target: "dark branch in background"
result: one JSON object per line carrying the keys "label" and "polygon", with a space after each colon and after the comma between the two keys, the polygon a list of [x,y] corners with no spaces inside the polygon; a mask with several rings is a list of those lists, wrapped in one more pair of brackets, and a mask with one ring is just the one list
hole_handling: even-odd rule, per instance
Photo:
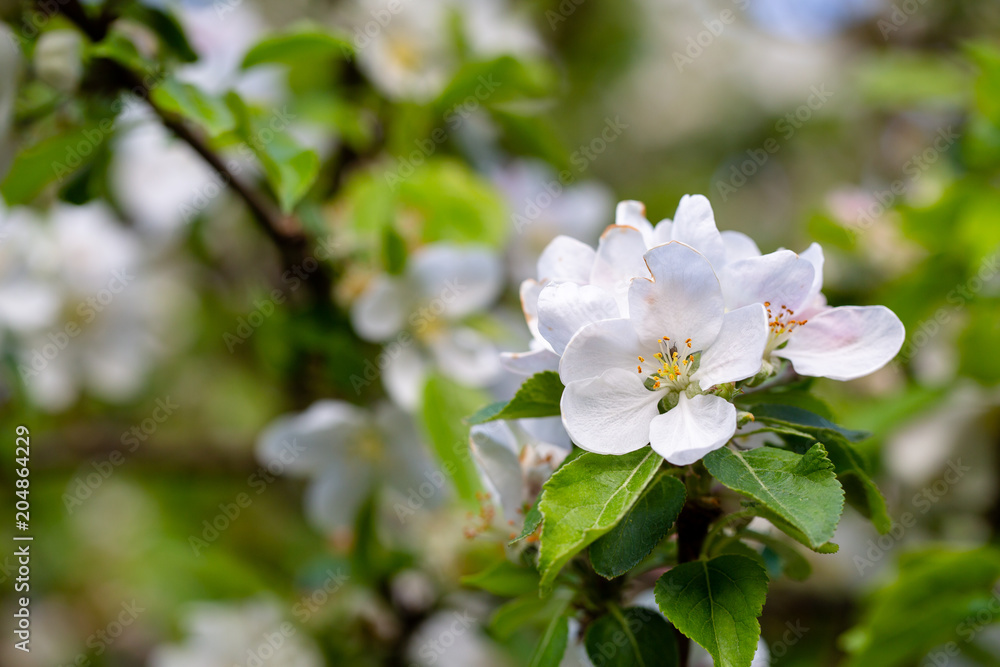
{"label": "dark branch in background", "polygon": [[[112,77],[111,85],[119,91],[129,91],[143,99],[157,115],[162,124],[188,145],[218,173],[225,184],[242,199],[264,232],[280,250],[288,266],[299,265],[306,256],[306,239],[298,223],[293,216],[283,215],[273,202],[239,178],[229,168],[222,157],[213,150],[201,135],[181,118],[160,108],[150,97],[151,89],[137,73],[114,61],[105,60]],[[95,43],[103,40],[107,35],[114,16],[106,13],[98,17],[91,17],[79,0],[60,0],[56,9],[78,27]],[[317,277],[311,282],[315,293],[324,299],[328,297],[331,280],[328,274],[321,268]]]}

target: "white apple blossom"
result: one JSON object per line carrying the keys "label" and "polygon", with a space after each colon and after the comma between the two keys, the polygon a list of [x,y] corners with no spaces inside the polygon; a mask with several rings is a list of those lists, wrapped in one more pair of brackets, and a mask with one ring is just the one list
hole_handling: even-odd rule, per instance
{"label": "white apple blossom", "polygon": [[44,216],[20,207],[0,214],[7,237],[0,249],[0,330],[7,330],[3,345],[13,351],[28,398],[47,411],[60,411],[70,406],[85,388],[104,400],[122,401],[136,394],[153,365],[179,340],[176,334],[166,335],[183,309],[187,295],[181,283],[164,268],[143,266],[148,260],[137,236],[117,223],[111,211],[99,203],[80,206],[57,204]]}
{"label": "white apple blossom", "polygon": [[[560,375],[565,386],[561,406],[564,425],[575,443],[585,450],[606,454],[626,454],[648,444],[671,463],[686,466],[727,443],[737,428],[736,408],[723,396],[723,386],[752,376],[759,371],[768,333],[765,307],[757,302],[726,313],[722,289],[709,261],[695,250],[677,241],[649,249],[644,256],[653,279],[633,279],[628,293],[629,317],[602,319],[575,330],[573,323],[573,305],[555,299],[540,307],[553,310],[552,321],[564,322],[560,336],[570,338],[560,361]],[[606,294],[600,307],[611,310],[614,302]]]}
{"label": "white apple blossom", "polygon": [[268,599],[256,599],[237,604],[202,602],[191,605],[182,622],[185,638],[181,643],[162,645],[153,650],[148,663],[152,667],[229,667],[233,665],[266,664],[270,667],[322,667],[324,661],[318,648],[312,640],[286,620],[280,602]]}
{"label": "white apple blossom", "polygon": [[491,422],[473,426],[470,432],[470,446],[485,486],[499,501],[503,521],[519,530],[527,506],[531,505],[545,482],[573,449],[558,417],[550,418]]}
{"label": "white apple blossom", "polygon": [[383,357],[389,359],[382,369],[382,382],[389,396],[400,406],[412,410],[418,405],[427,376],[433,369],[458,382],[471,387],[484,387],[496,380],[501,370],[498,351],[491,339],[461,322],[469,316],[483,311],[495,301],[504,286],[502,261],[491,251],[485,248],[439,243],[423,247],[412,254],[402,275],[394,276],[383,274],[377,275],[351,306],[351,321],[356,331],[363,339],[387,344]]}
{"label": "white apple blossom", "polygon": [[837,380],[852,380],[872,373],[892,361],[906,339],[903,324],[893,312],[884,306],[851,306],[829,307],[821,292],[824,257],[821,247],[815,243],[799,255],[787,250],[781,250],[765,255],[750,257],[726,264],[720,273],[727,309],[736,309],[752,303],[762,303],[767,309],[770,333],[764,354],[765,370],[780,363],[778,359],[787,359],[800,375],[825,377]]}
{"label": "white apple blossom", "polygon": [[358,509],[377,483],[383,483],[390,490],[405,496],[427,480],[433,468],[411,418],[390,404],[381,404],[372,411],[339,400],[319,400],[302,413],[279,417],[258,436],[257,457],[272,474],[288,474],[311,479],[305,499],[307,517],[321,530],[332,531],[351,527]]}
{"label": "white apple blossom", "polygon": [[472,59],[486,59],[506,54],[522,56],[541,52],[541,42],[527,18],[512,10],[504,0],[403,0],[392,5],[376,0],[359,0],[346,20],[353,25],[353,42],[359,65],[376,87],[391,98],[427,101],[439,94],[461,63],[456,36],[468,49]]}

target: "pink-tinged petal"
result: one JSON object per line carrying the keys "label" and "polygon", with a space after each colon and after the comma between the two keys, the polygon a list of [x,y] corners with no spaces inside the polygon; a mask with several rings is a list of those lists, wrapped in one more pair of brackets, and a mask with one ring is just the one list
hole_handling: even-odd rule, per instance
{"label": "pink-tinged petal", "polygon": [[809,296],[806,303],[810,302],[821,292],[823,284],[823,273],[825,260],[823,251],[820,245],[814,241],[806,250],[799,254],[800,257],[810,262],[814,268],[814,277]]}
{"label": "pink-tinged petal", "polygon": [[760,370],[763,355],[769,335],[768,321],[765,309],[762,304],[753,304],[726,313],[723,324],[718,336],[712,345],[702,356],[699,368],[692,378],[699,381],[701,389],[706,390],[716,384],[738,381],[753,376]]}
{"label": "pink-tinged petal", "polygon": [[649,441],[649,424],[658,414],[657,404],[664,392],[647,391],[640,376],[614,367],[599,377],[572,383],[566,386],[561,401],[561,410],[565,427],[573,441],[582,449],[596,453],[619,455],[628,453],[644,447]]}
{"label": "pink-tinged petal", "polygon": [[686,244],[700,252],[716,267],[722,267],[726,259],[726,247],[715,223],[714,214],[708,199],[702,195],[684,195],[678,206],[673,220],[672,239]]}
{"label": "pink-tinged petal", "polygon": [[538,298],[544,286],[535,280],[529,279],[522,282],[520,288],[520,299],[527,326],[532,335],[533,339],[542,340],[538,328]]}
{"label": "pink-tinged petal", "polygon": [[360,337],[368,341],[379,342],[387,340],[402,330],[417,298],[412,289],[402,281],[386,276],[377,276],[368,287],[352,304],[350,315],[352,325]]}
{"label": "pink-tinged petal", "polygon": [[538,303],[539,333],[552,347],[557,354],[562,354],[569,341],[583,326],[602,320],[617,318],[619,314],[618,306],[612,295],[601,288],[589,285],[578,285],[574,283],[548,284],[540,293]]}
{"label": "pink-tinged petal", "polygon": [[629,312],[640,341],[647,346],[657,347],[656,342],[660,337],[667,337],[681,349],[688,338],[692,339],[692,351],[707,350],[721,330],[725,307],[719,282],[708,260],[689,246],[676,242],[651,248],[644,257],[654,279],[636,279],[629,290]]}
{"label": "pink-tinged petal", "polygon": [[744,259],[761,256],[761,252],[755,241],[751,237],[741,232],[728,230],[721,232],[721,236],[726,249],[726,263],[730,263]]}
{"label": "pink-tinged petal", "polygon": [[596,256],[595,250],[588,245],[576,239],[563,235],[556,237],[548,244],[539,257],[537,265],[538,281],[546,280],[559,282],[566,281],[586,284],[589,280],[590,273]]}
{"label": "pink-tinged petal", "polygon": [[788,250],[779,250],[760,257],[745,259],[726,265],[722,272],[721,279],[727,309],[735,309],[754,303],[770,303],[771,312],[778,317],[783,305],[797,312],[809,299],[815,272],[812,263]]}
{"label": "pink-tinged petal", "polygon": [[654,230],[653,226],[646,217],[645,205],[641,202],[632,200],[626,200],[618,203],[616,207],[615,218],[615,224],[621,226],[629,226],[641,232],[645,242],[649,245],[652,239]]}
{"label": "pink-tinged petal", "polygon": [[[630,320],[626,319],[612,319],[597,322],[584,327],[570,340],[559,363],[560,376],[564,384],[597,377],[610,368],[619,368],[644,379],[658,368],[652,355],[656,353],[657,347],[645,347],[641,345]],[[645,361],[639,362],[640,355]]]}
{"label": "pink-tinged petal", "polygon": [[855,379],[869,374],[884,366],[896,356],[906,338],[903,324],[893,312],[884,306],[844,306],[828,309],[809,319],[807,324],[796,328],[785,347],[776,351],[775,355],[788,359],[800,375],[825,377],[843,381]]}
{"label": "pink-tinged petal", "polygon": [[503,368],[511,372],[521,375],[531,375],[544,371],[557,371],[559,367],[560,357],[548,348],[541,349],[524,352],[505,352],[500,355],[500,362]]}
{"label": "pink-tinged petal", "polygon": [[643,258],[647,246],[641,232],[633,227],[625,226],[610,226],[603,233],[599,242],[595,261],[590,277],[590,284],[603,288],[614,296],[624,317],[628,312],[628,291],[631,280],[636,277],[648,277],[649,273]]}
{"label": "pink-tinged petal", "polygon": [[689,399],[681,393],[677,406],[654,418],[650,426],[650,441],[654,450],[673,465],[686,465],[696,462],[709,453],[725,445],[736,431],[736,409],[732,404],[718,396],[710,395],[699,395]]}

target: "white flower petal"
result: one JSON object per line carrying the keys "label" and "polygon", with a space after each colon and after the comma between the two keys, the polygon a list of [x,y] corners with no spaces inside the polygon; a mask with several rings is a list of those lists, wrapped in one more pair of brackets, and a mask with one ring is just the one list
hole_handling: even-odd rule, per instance
{"label": "white flower petal", "polygon": [[687,465],[697,461],[707,454],[725,445],[736,431],[736,408],[723,398],[712,395],[699,395],[689,399],[685,394],[681,394],[677,406],[654,418],[650,426],[650,441],[654,450],[673,465]]}
{"label": "white flower petal", "polygon": [[306,514],[314,525],[330,532],[353,525],[357,510],[372,487],[373,475],[371,467],[346,460],[342,464],[324,469],[321,475],[308,486],[305,493],[305,502]]}
{"label": "white flower petal", "polygon": [[524,498],[523,476],[519,456],[519,444],[506,422],[492,422],[473,426],[470,431],[470,445],[476,465],[482,476],[498,495],[505,517],[509,519],[517,517],[517,510],[521,508]]}
{"label": "white flower petal", "polygon": [[619,313],[617,304],[613,296],[603,289],[592,285],[578,285],[574,283],[549,284],[542,290],[538,300],[539,333],[552,347],[556,354],[562,354],[570,339],[585,325],[602,320],[617,318]]}
{"label": "white flower petal", "polygon": [[726,263],[730,263],[744,259],[761,256],[761,252],[755,241],[750,237],[742,232],[727,230],[720,233],[726,249]]}
{"label": "white flower petal", "polygon": [[266,427],[257,439],[256,452],[258,459],[266,466],[294,475],[314,475],[327,468],[341,466],[347,457],[347,445],[360,435],[369,423],[369,415],[362,409],[347,402],[336,400],[319,400],[301,413],[279,417]]}
{"label": "white flower petal", "polygon": [[[429,372],[428,368],[429,362],[411,342],[411,346],[398,348],[382,369],[382,383],[390,399],[401,408],[408,411],[413,411],[421,404],[423,392]],[[384,354],[388,355],[388,348]]]}
{"label": "white flower petal", "polygon": [[686,338],[691,338],[693,351],[706,350],[716,338],[723,322],[724,304],[721,288],[710,263],[704,256],[684,244],[674,242],[650,249],[644,257],[654,279],[636,279],[629,291],[629,312],[640,341],[645,345],[656,347],[655,341],[663,336],[682,345]]}
{"label": "white flower petal", "polygon": [[673,235],[674,231],[673,222],[669,219],[664,219],[656,224],[649,247],[653,247],[667,243],[673,240]]}
{"label": "white flower petal", "polygon": [[844,306],[826,310],[808,320],[807,324],[796,329],[792,334],[785,348],[776,351],[774,355],[789,359],[799,374],[824,377],[844,381],[858,378],[876,371],[894,358],[903,344],[905,337],[904,326],[896,315],[884,306]]}
{"label": "white flower petal", "polygon": [[640,231],[628,226],[609,226],[600,238],[593,268],[590,277],[590,284],[600,287],[613,294],[623,316],[628,314],[628,290],[631,280],[636,277],[649,277],[648,269],[643,260],[643,255],[646,251],[646,243]]}
{"label": "white flower petal", "polygon": [[538,330],[538,298],[544,286],[535,280],[527,279],[521,283],[519,292],[522,309],[528,327],[534,340],[543,340]]}
{"label": "white flower petal", "polygon": [[640,231],[647,246],[652,244],[654,228],[646,217],[645,205],[641,202],[632,200],[626,200],[618,203],[616,207],[615,216],[615,224],[621,226],[628,226]]}
{"label": "white flower petal", "polygon": [[722,272],[721,279],[727,309],[735,309],[754,303],[769,302],[772,313],[777,316],[782,306],[798,311],[808,300],[814,279],[815,270],[811,262],[788,250],[779,250],[763,256],[741,260],[726,265]]}
{"label": "white flower petal", "polygon": [[456,327],[442,331],[431,339],[428,344],[438,368],[443,374],[460,383],[472,387],[483,387],[495,381],[502,370],[498,351],[491,340],[476,330],[466,327]]}
{"label": "white flower petal", "polygon": [[497,254],[485,248],[436,243],[423,248],[412,256],[407,272],[419,289],[422,302],[430,304],[432,313],[439,313],[447,319],[460,319],[491,306],[502,290],[504,283],[503,264]]}
{"label": "white flower petal", "polygon": [[560,357],[549,349],[544,348],[525,352],[505,352],[500,355],[501,366],[508,371],[521,375],[531,375],[544,371],[558,371]]}
{"label": "white flower petal", "polygon": [[414,294],[408,285],[401,281],[384,275],[376,276],[368,287],[355,301],[352,305],[350,314],[353,327],[360,337],[368,341],[379,342],[387,340],[403,329],[410,311],[414,304]]}
{"label": "white flower petal", "polygon": [[721,267],[726,259],[726,249],[716,225],[712,208],[708,199],[702,195],[684,195],[678,206],[673,220],[672,239],[687,244],[708,258],[713,266]]}
{"label": "white flower petal", "polygon": [[702,354],[699,369],[691,378],[699,381],[701,389],[706,390],[716,384],[738,381],[754,375],[760,370],[763,355],[769,335],[768,321],[765,309],[762,304],[754,304],[726,313],[718,336],[710,348]]}
{"label": "white flower petal", "polygon": [[620,455],[642,448],[649,442],[649,424],[658,413],[657,404],[664,392],[647,391],[640,376],[622,369],[612,368],[599,377],[572,383],[566,386],[561,402],[561,408],[564,424],[573,441],[581,448],[595,453]]}
{"label": "white flower petal", "polygon": [[819,244],[814,242],[806,250],[799,254],[800,257],[810,262],[814,268],[814,277],[810,292],[808,302],[821,293],[823,282],[823,274],[825,259],[822,248]]}
{"label": "white flower petal", "polygon": [[[652,355],[656,353],[657,347],[645,347],[641,345],[630,320],[626,319],[610,319],[593,323],[582,328],[571,340],[567,346],[559,365],[560,376],[564,384],[597,377],[610,368],[619,368],[644,379],[656,368],[655,360]],[[641,355],[647,362],[642,365],[643,373],[638,373],[639,359]]]}
{"label": "white flower petal", "polygon": [[563,456],[571,450],[572,444],[560,417],[529,418],[521,419],[516,422],[530,437],[540,444],[550,445],[563,451]]}
{"label": "white flower petal", "polygon": [[596,255],[595,249],[576,239],[561,235],[554,238],[545,248],[539,257],[537,265],[538,281],[566,281],[587,284],[590,274]]}

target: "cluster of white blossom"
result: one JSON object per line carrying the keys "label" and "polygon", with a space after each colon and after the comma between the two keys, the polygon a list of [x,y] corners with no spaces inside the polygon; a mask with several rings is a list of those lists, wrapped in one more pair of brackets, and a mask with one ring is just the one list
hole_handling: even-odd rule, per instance
{"label": "cluster of white blossom", "polygon": [[893,359],[904,341],[904,326],[891,310],[881,306],[828,306],[822,292],[823,250],[815,243],[800,255],[784,249],[763,255],[750,237],[734,231],[719,232],[708,199],[700,195],[682,197],[674,218],[651,225],[640,202],[622,201],[617,207],[615,224],[604,232],[596,249],[567,236],[557,237],[544,251],[538,262],[538,280],[526,280],[521,287],[522,306],[533,338],[531,351],[504,355],[506,367],[525,374],[557,369],[566,388],[561,403],[562,420],[574,443],[586,450],[604,454],[625,454],[649,444],[672,464],[689,465],[729,441],[737,430],[737,410],[731,401],[741,380],[756,384],[775,374],[786,361],[800,375],[849,380],[872,373]]}

